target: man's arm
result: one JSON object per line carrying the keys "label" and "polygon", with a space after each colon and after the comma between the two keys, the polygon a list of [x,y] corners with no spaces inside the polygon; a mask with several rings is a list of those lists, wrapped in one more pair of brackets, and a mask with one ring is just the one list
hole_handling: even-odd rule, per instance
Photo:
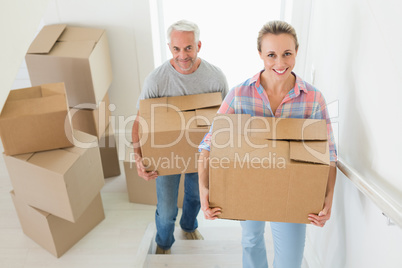
{"label": "man's arm", "polygon": [[212,220],[216,219],[219,214],[221,214],[221,208],[210,208],[209,205],[209,156],[210,152],[206,150],[202,150],[200,154],[198,165],[199,185],[200,196],[201,208],[204,213],[204,218]]}
{"label": "man's arm", "polygon": [[134,154],[137,168],[137,172],[139,176],[146,180],[156,179],[158,175],[156,171],[148,172],[146,170],[142,162],[142,154],[139,139],[139,120],[140,116],[138,112],[132,128],[132,139],[134,150]]}

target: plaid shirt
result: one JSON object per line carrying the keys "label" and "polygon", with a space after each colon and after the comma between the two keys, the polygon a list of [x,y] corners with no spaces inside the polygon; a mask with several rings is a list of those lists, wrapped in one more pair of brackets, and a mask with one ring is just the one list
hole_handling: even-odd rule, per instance
{"label": "plaid shirt", "polygon": [[[297,75],[294,88],[290,90],[276,110],[275,115],[273,113],[266,93],[260,82],[260,72],[243,83],[231,89],[219,108],[218,113],[223,114],[249,114],[253,116],[293,118],[320,119],[325,119],[327,123],[327,127],[330,155],[330,161],[337,161],[337,153],[330,119],[328,114],[326,102],[320,91],[304,81]],[[199,147],[200,152],[203,149],[210,151],[212,126],[210,130],[205,136]]]}

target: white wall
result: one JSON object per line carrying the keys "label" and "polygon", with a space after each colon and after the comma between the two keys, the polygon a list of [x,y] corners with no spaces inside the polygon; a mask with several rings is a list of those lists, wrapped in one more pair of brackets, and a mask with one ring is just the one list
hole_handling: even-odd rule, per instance
{"label": "white wall", "polygon": [[[20,21],[25,21],[29,26],[25,32],[31,29],[31,35],[23,35],[28,39],[26,47],[19,48],[19,56],[20,60],[17,65],[22,64],[17,75],[10,76],[10,80],[15,78],[11,88],[29,87],[30,85],[28,73],[25,64],[21,62],[29,45],[33,38],[33,34],[39,31],[43,25],[64,23],[71,25],[93,27],[106,29],[109,42],[113,74],[114,78],[109,91],[110,101],[114,106],[112,112],[114,116],[112,123],[117,131],[127,132],[126,140],[130,141],[131,127],[136,114],[136,103],[141,90],[143,81],[150,71],[154,70],[154,61],[153,57],[149,0],[87,0],[83,1],[77,0],[49,0],[49,5],[43,4],[44,11],[38,15],[37,23],[30,24],[30,19],[26,17]],[[18,13],[18,7],[14,13]]]}
{"label": "white wall", "polygon": [[[306,23],[309,37],[305,38],[301,48],[304,62],[298,66],[305,79],[311,82],[321,90],[332,107],[330,113],[336,128],[338,151],[343,160],[367,180],[375,180],[387,190],[402,197],[402,185],[399,153],[402,149],[402,143],[400,137],[402,110],[400,102],[402,96],[401,85],[402,38],[398,32],[402,22],[400,1],[350,0],[331,1],[327,0],[303,0],[293,2],[293,10],[292,23],[299,33],[305,34]],[[338,171],[334,208],[331,220],[323,230],[309,226],[306,252],[310,267],[337,267],[342,268],[369,267],[402,267],[402,229],[397,226],[388,226],[382,212],[372,201],[358,191],[352,182]],[[312,5],[311,18],[309,13],[299,12],[307,5]],[[315,80],[311,81],[313,67],[315,71]]]}
{"label": "white wall", "polygon": [[[280,18],[281,1],[275,0],[253,0],[243,1],[221,0],[208,0],[198,1],[196,5],[196,11],[194,4],[188,4],[189,0],[169,0],[169,5],[165,2],[163,6],[164,12],[164,23],[166,28],[173,23],[181,19],[186,19],[196,22],[200,29],[200,38],[202,46],[198,56],[219,67],[225,74],[230,88],[239,84],[263,69],[263,63],[259,56],[257,48],[257,40],[258,32],[265,23],[271,20],[276,20]],[[169,59],[171,56],[167,46],[163,44]],[[248,14],[252,14],[253,18],[246,18]]]}
{"label": "white wall", "polygon": [[16,77],[27,50],[36,32],[41,19],[46,9],[49,0],[32,1],[28,0],[14,0],[12,1],[1,1],[0,10],[0,34],[1,38],[0,47],[0,107],[2,107],[6,99]]}
{"label": "white wall", "polygon": [[150,71],[154,69],[152,49],[151,24],[149,5],[149,0],[51,0],[49,7],[43,19],[46,24],[66,23],[72,25],[77,25],[101,28],[106,29],[107,34],[109,41],[114,79],[109,90],[110,101],[117,108],[112,112],[116,119],[115,128],[122,130],[126,129],[130,131],[132,123],[136,114],[136,102],[141,90],[143,81]]}

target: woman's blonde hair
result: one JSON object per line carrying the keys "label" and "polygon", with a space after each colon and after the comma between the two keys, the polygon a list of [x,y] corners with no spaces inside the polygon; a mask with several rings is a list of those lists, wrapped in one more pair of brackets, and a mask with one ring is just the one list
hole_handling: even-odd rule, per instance
{"label": "woman's blonde hair", "polygon": [[270,21],[263,26],[259,32],[257,40],[257,47],[259,52],[261,52],[261,44],[263,36],[267,34],[272,34],[276,35],[283,34],[288,34],[292,36],[295,42],[295,48],[297,52],[297,50],[299,45],[295,29],[291,25],[284,21]]}

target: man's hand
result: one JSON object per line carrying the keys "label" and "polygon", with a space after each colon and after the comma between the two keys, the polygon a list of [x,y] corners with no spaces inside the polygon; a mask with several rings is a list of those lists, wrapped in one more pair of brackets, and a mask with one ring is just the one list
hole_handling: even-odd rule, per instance
{"label": "man's hand", "polygon": [[159,176],[158,175],[156,171],[148,172],[147,172],[142,162],[142,158],[140,157],[136,157],[136,161],[137,171],[138,175],[147,181],[154,179],[155,179]]}

